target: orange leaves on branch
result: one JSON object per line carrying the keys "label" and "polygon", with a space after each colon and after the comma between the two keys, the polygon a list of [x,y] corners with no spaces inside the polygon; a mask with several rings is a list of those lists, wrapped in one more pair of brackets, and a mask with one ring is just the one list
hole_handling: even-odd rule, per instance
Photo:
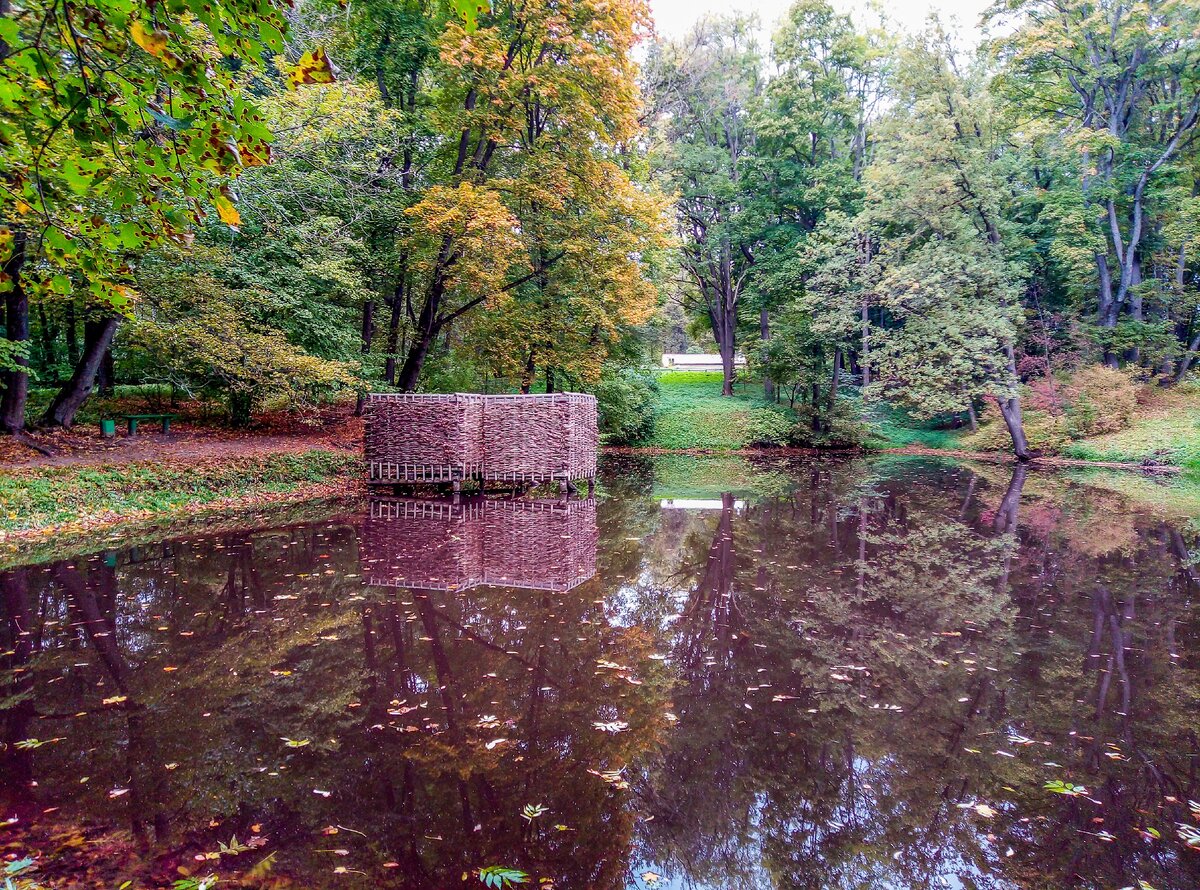
{"label": "orange leaves on branch", "polygon": [[443,243],[453,243],[456,259],[448,282],[449,288],[462,291],[467,298],[490,297],[499,293],[517,264],[523,261],[524,254],[518,234],[520,223],[503,202],[497,189],[464,182],[456,187],[436,186],[430,188],[422,200],[405,212],[414,219],[414,230],[422,244],[418,265],[425,269],[432,268]]}

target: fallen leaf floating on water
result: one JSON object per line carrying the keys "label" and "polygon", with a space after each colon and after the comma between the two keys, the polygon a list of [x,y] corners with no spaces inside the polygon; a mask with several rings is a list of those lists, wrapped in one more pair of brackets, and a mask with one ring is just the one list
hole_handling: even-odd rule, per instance
{"label": "fallen leaf floating on water", "polygon": [[601,722],[603,721],[593,722],[593,727],[603,732],[618,733],[627,730],[629,726],[628,722],[616,720],[618,721]]}
{"label": "fallen leaf floating on water", "polygon": [[130,789],[128,788],[115,788],[110,790],[108,796],[110,798],[117,798],[122,796],[128,793]]}
{"label": "fallen leaf floating on water", "polygon": [[290,739],[282,736],[282,742],[283,740],[288,748],[299,748],[307,746],[311,743],[309,739]]}
{"label": "fallen leaf floating on water", "polygon": [[506,738],[498,738],[490,741],[485,744],[485,748],[488,750],[492,750],[499,745],[508,741]]}

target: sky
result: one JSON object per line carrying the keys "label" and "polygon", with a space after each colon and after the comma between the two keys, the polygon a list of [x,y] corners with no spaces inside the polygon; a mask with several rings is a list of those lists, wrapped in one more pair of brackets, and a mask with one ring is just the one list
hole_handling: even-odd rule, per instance
{"label": "sky", "polygon": [[[791,4],[791,0],[649,0],[656,22],[656,30],[660,36],[671,38],[683,36],[702,15],[730,12],[757,12],[767,35],[772,34],[776,22]],[[978,24],[980,13],[990,4],[990,0],[884,0],[883,6],[888,16],[905,30],[912,32],[919,31],[929,13],[934,10],[945,20],[956,19],[964,41],[978,41],[980,35]],[[842,11],[853,12],[866,6],[864,0],[832,0],[834,6]]]}

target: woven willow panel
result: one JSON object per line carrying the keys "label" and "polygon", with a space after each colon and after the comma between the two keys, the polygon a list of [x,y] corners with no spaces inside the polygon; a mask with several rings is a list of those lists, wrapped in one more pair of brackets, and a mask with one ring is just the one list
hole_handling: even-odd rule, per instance
{"label": "woven willow panel", "polygon": [[406,394],[372,394],[367,401],[365,447],[369,481],[378,482],[439,481],[470,478],[519,481],[537,481],[595,478],[599,438],[595,396],[575,393],[556,393],[540,395]]}

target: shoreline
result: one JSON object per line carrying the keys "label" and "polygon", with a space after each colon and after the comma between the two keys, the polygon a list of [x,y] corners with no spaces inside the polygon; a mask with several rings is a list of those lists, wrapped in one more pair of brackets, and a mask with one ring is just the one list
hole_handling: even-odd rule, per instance
{"label": "shoreline", "polygon": [[[53,468],[54,474],[62,474],[60,496],[80,502],[64,519],[22,528],[0,530],[0,566],[16,565],[38,549],[68,548],[90,540],[103,541],[117,533],[133,535],[153,530],[154,534],[181,533],[219,523],[222,517],[248,523],[255,514],[267,508],[275,510],[364,497],[368,489],[355,457],[318,448],[307,451],[257,455],[255,459],[190,461],[182,458],[98,466],[94,464]],[[861,449],[761,448],[729,450],[602,447],[602,456],[659,456],[839,459],[888,455],[909,456],[1004,465],[1016,463],[1008,454],[904,446],[879,450]],[[137,506],[106,503],[106,498],[119,497],[132,487],[132,480],[149,466],[162,470],[187,473],[194,487],[171,491],[174,503]],[[1032,468],[1109,470],[1144,480],[1178,478],[1183,470],[1177,466],[1095,461],[1040,455],[1027,463]],[[302,460],[305,456],[340,461],[319,479],[299,478],[263,482],[261,463],[281,454]],[[100,470],[130,478],[130,484],[116,484],[99,495],[85,491],[91,483],[83,477]],[[0,467],[0,478],[7,476],[19,489],[25,479],[31,487],[45,480],[36,469]],[[235,474],[224,482],[223,494],[203,493],[199,486],[213,483],[220,472]],[[13,520],[21,506],[0,503]],[[149,495],[167,494],[169,490],[151,488]],[[244,464],[243,478],[237,478],[238,464]]]}
{"label": "shoreline", "polygon": [[[953,449],[936,449],[910,445],[883,449],[856,448],[830,449],[787,447],[753,448],[722,450],[697,448],[689,449],[670,449],[654,447],[620,446],[603,446],[600,453],[608,455],[657,456],[681,455],[703,457],[746,456],[778,456],[843,457],[891,454],[931,457],[940,457],[996,463],[1016,463],[1015,459],[1007,453],[970,451]],[[1039,454],[1026,462],[1031,466],[1111,469],[1149,474],[1175,475],[1181,473],[1184,468],[1171,464],[1150,464],[1127,462],[1096,461]]]}

